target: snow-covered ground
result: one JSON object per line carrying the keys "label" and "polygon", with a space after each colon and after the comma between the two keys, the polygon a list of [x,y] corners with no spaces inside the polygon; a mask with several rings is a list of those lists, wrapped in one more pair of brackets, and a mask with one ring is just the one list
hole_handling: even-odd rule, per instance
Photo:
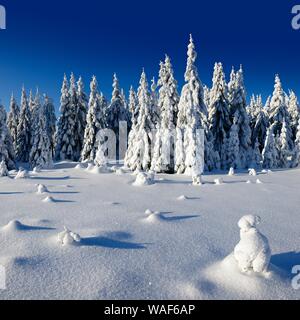
{"label": "snow-covered ground", "polygon": [[[279,171],[251,176],[245,173],[228,176],[224,174],[204,175],[202,186],[192,186],[192,180],[184,176],[170,175],[155,175],[155,184],[144,186],[133,186],[136,176],[119,170],[117,174],[88,171],[73,163],[58,163],[54,169],[37,173],[29,172],[30,179],[13,179],[14,175],[0,179],[0,264],[6,268],[7,280],[7,290],[0,290],[0,299],[300,299],[300,292],[293,289],[291,283],[291,268],[300,263],[300,214],[299,210],[300,170]],[[238,222],[241,217],[248,214],[258,215],[263,219],[258,229],[268,238],[272,251],[270,273],[263,275],[241,274],[232,253],[240,238]],[[216,185],[214,180],[222,177],[223,183]],[[72,245],[62,244],[71,239]]]}

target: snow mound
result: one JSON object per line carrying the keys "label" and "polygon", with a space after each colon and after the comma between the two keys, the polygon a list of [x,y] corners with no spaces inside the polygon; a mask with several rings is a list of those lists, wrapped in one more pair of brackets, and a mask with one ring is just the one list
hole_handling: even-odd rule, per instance
{"label": "snow mound", "polygon": [[81,238],[79,235],[79,234],[74,233],[68,229],[69,228],[64,227],[64,231],[58,234],[58,243],[62,245],[62,246],[73,245],[79,244],[81,242]]}
{"label": "snow mound", "polygon": [[152,213],[154,212],[149,209],[146,209],[145,212],[146,215],[154,214]]}
{"label": "snow mound", "polygon": [[247,184],[252,184],[251,180],[247,180],[246,183]]}
{"label": "snow mound", "polygon": [[120,168],[119,168],[114,171],[116,175],[124,175],[126,173],[124,169]]}
{"label": "snow mound", "polygon": [[268,170],[264,169],[260,172],[263,174],[267,174],[268,172]]}
{"label": "snow mound", "polygon": [[34,166],[33,173],[40,173],[42,169],[42,167],[40,166],[36,166],[35,168]]}
{"label": "snow mound", "polygon": [[54,203],[55,201],[53,197],[49,196],[44,199],[42,201],[46,203]]}
{"label": "snow mound", "polygon": [[42,184],[38,184],[37,187],[37,194],[43,194],[48,192],[48,190],[46,186]]}
{"label": "snow mound", "polygon": [[276,299],[280,298],[284,299],[286,292],[290,292],[290,281],[283,277],[280,270],[271,265],[269,272],[261,273],[256,273],[250,270],[246,273],[241,272],[236,262],[234,255],[232,254],[220,261],[204,270],[203,275],[206,279],[205,283],[212,290],[208,291],[209,297],[220,296],[224,299],[246,299],[257,300],[264,299],[267,297]]}
{"label": "snow mound", "polygon": [[25,179],[29,178],[29,174],[27,170],[20,169],[15,177],[15,179]]}
{"label": "snow mound", "polygon": [[268,240],[265,236],[260,233],[257,227],[261,220],[259,216],[250,215],[246,215],[239,220],[238,225],[240,229],[240,241],[234,250],[234,256],[238,264],[240,271],[243,272],[253,271],[257,273],[262,273],[267,272],[270,261],[271,255],[271,251]]}
{"label": "snow mound", "polygon": [[255,169],[249,169],[248,172],[249,170],[249,175],[252,176],[257,176],[257,173]]}
{"label": "snow mound", "polygon": [[135,182],[134,181],[133,186],[138,186],[136,187],[145,186],[153,185],[154,183],[154,175],[151,173],[147,174],[147,173],[140,172],[137,176]]}
{"label": "snow mound", "polygon": [[116,166],[112,166],[111,169],[112,172],[116,172],[118,169],[118,167]]}
{"label": "snow mound", "polygon": [[86,171],[92,171],[95,167],[92,163],[88,163],[88,165],[86,169]]}
{"label": "snow mound", "polygon": [[0,177],[4,177],[9,175],[8,170],[6,164],[4,160],[2,160],[0,164]]}
{"label": "snow mound", "polygon": [[106,166],[92,166],[94,167],[89,170],[89,171],[94,174],[102,174],[109,173],[111,172],[109,168]]}
{"label": "snow mound", "polygon": [[234,176],[235,174],[234,168],[231,167],[228,173],[228,176]]}
{"label": "snow mound", "polygon": [[80,163],[76,165],[75,168],[77,170],[85,169],[85,168],[84,164]]}
{"label": "snow mound", "polygon": [[149,214],[147,218],[146,217],[146,221],[152,223],[159,222],[163,220],[163,218],[160,212],[156,212]]}
{"label": "snow mound", "polygon": [[218,179],[214,179],[215,186],[216,185],[220,185],[224,184],[224,182],[222,178],[216,178]]}
{"label": "snow mound", "polygon": [[193,185],[196,186],[203,185],[202,179],[201,175],[196,175],[198,176],[194,176],[192,179],[193,181]]}
{"label": "snow mound", "polygon": [[3,230],[8,231],[19,231],[24,229],[24,225],[19,221],[17,220],[13,220],[11,221],[10,221],[7,225],[3,227]]}
{"label": "snow mound", "polygon": [[178,197],[177,200],[179,201],[183,201],[188,200],[188,197],[184,196],[186,195],[182,195]]}
{"label": "snow mound", "polygon": [[262,181],[259,179],[257,179],[256,182],[256,184],[262,184]]}

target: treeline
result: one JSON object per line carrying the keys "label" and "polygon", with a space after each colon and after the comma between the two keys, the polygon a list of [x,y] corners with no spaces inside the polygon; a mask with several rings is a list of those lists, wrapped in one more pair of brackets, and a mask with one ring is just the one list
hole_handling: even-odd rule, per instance
{"label": "treeline", "polygon": [[[250,167],[287,168],[298,166],[300,158],[300,110],[298,100],[293,91],[285,92],[277,74],[273,93],[264,104],[261,97],[252,95],[250,103],[247,107],[246,91],[242,66],[237,72],[233,69],[227,83],[222,63],[215,64],[211,89],[203,85],[200,79],[196,65],[197,55],[192,37],[190,38],[184,85],[180,95],[170,59],[168,55],[160,65],[158,81],[153,80],[150,87],[144,70],[142,73],[138,90],[130,89],[128,100],[120,86],[116,75],[114,75],[112,99],[108,101],[98,88],[96,77],[91,80],[89,98],[85,92],[82,78],[77,81],[72,73],[69,82],[65,75],[61,91],[60,116],[57,123],[52,100],[45,95],[42,100],[39,94],[27,96],[23,87],[20,111],[13,96],[11,100],[10,111],[7,118],[4,108],[0,107],[0,158],[9,168],[13,168],[16,162],[29,162],[31,167],[48,167],[54,160],[95,161],[97,153],[105,143],[105,139],[99,139],[99,132],[103,129],[110,128],[116,135],[117,146],[120,140],[119,123],[124,120],[128,125],[129,131],[128,147],[125,158],[125,165],[133,170],[152,170],[156,172],[187,173],[195,176],[200,175],[203,167],[210,171],[217,169],[226,170],[230,168],[245,169]],[[204,159],[202,158],[199,131],[204,128]],[[105,149],[101,154],[105,156]]]}

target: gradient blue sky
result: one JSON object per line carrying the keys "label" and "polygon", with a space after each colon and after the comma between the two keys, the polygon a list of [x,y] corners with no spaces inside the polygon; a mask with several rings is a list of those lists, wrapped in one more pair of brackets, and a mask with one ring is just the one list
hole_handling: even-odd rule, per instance
{"label": "gradient blue sky", "polygon": [[39,87],[41,92],[47,92],[53,99],[59,108],[59,95],[63,74],[73,72],[84,77],[87,92],[92,74],[97,76],[100,88],[110,99],[111,91],[112,73],[117,72],[121,84],[127,92],[131,83],[137,86],[142,67],[145,67],[148,77],[157,76],[159,63],[166,52],[171,56],[178,83],[182,85],[186,59],[186,49],[189,33],[193,34],[198,53],[198,66],[201,79],[206,84],[211,85],[213,65],[215,61],[223,61],[228,78],[232,64],[237,67],[243,63],[248,94],[261,92],[265,97],[272,92],[275,73],[279,73],[286,90],[292,88],[300,95],[300,31],[296,31],[291,28],[291,10],[294,4],[300,4],[300,0],[292,1],[283,0],[271,1],[253,0],[245,3],[241,1],[202,1],[198,0],[170,1],[118,1],[86,0],[82,2],[66,1],[0,0],[0,4],[5,6],[7,11],[7,30],[0,31],[0,99],[7,106],[11,92],[14,91],[19,101],[21,87],[24,82],[27,89]]}

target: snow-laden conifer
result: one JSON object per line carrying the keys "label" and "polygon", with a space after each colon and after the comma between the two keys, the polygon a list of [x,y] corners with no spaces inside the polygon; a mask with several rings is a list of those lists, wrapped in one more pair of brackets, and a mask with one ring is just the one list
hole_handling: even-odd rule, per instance
{"label": "snow-laden conifer", "polygon": [[[73,90],[72,86],[75,84],[71,83],[70,89],[68,82],[66,75],[65,74],[61,91],[61,101],[60,112],[61,114],[58,123],[56,138],[56,160],[76,160],[75,145],[74,135],[75,125],[75,117],[76,109],[73,101],[71,101],[70,90]],[[74,82],[75,80],[71,78],[71,82]]]}
{"label": "snow-laden conifer", "polygon": [[26,94],[24,86],[22,90],[22,91],[20,116],[17,131],[16,156],[16,160],[20,162],[28,162],[29,160],[29,155],[31,148],[31,114]]}
{"label": "snow-laden conifer", "polygon": [[[197,157],[202,157],[201,143],[200,134],[200,130],[205,128],[207,117],[207,109],[204,100],[204,96],[203,87],[198,75],[198,71],[195,64],[197,56],[192,36],[190,36],[190,42],[188,46],[187,59],[187,65],[185,75],[185,84],[182,90],[178,108],[176,143],[175,160],[175,170],[179,173],[191,174],[191,171],[194,166],[194,160],[193,158],[197,152]],[[197,160],[202,166],[203,159],[198,158]]]}
{"label": "snow-laden conifer", "polygon": [[220,163],[216,163],[214,168],[220,168],[225,169],[227,165],[226,158],[226,145],[227,135],[231,127],[230,115],[228,97],[228,90],[226,82],[222,64],[220,63],[216,63],[214,68],[213,81],[213,86],[211,90],[210,99],[209,115],[208,116],[209,129],[213,135],[214,151],[219,155],[215,158],[220,158]]}
{"label": "snow-laden conifer", "polygon": [[145,72],[143,70],[140,81],[140,85],[138,91],[138,105],[139,115],[137,120],[137,124],[132,127],[131,133],[129,138],[128,149],[125,156],[125,165],[133,171],[138,170],[149,170],[151,165],[152,155],[153,133],[155,126],[152,121],[151,106],[151,96]]}
{"label": "snow-laden conifer", "polygon": [[49,136],[47,121],[45,109],[45,105],[41,104],[39,95],[37,94],[35,101],[35,114],[37,118],[35,122],[36,127],[34,128],[32,140],[32,146],[29,158],[29,162],[32,169],[36,167],[47,168],[52,166],[52,158],[53,152],[52,154],[51,144]]}
{"label": "snow-laden conifer", "polygon": [[15,99],[13,94],[12,94],[10,102],[10,110],[8,114],[7,121],[7,125],[11,135],[15,152],[17,149],[17,136],[20,113],[20,110],[18,105]]}
{"label": "snow-laden conifer", "polygon": [[267,134],[265,143],[264,148],[262,153],[263,163],[263,167],[267,169],[272,169],[277,167],[278,163],[278,152],[276,146],[276,142],[275,137],[273,132],[274,128],[273,126],[270,126],[268,130],[267,129]]}
{"label": "snow-laden conifer", "polygon": [[174,77],[173,70],[170,59],[167,55],[164,63],[161,64],[160,77],[158,83],[160,87],[159,89],[158,108],[160,111],[160,120],[157,128],[152,165],[152,170],[159,172],[174,172],[175,166],[174,158],[175,144],[175,132],[179,97],[177,89],[177,82]]}
{"label": "snow-laden conifer", "polygon": [[52,154],[52,158],[54,158],[55,152],[55,143],[56,123],[57,118],[56,120],[55,108],[53,102],[54,101],[45,94],[44,97],[44,103],[43,101],[44,106],[43,106],[45,114],[46,119],[47,131],[50,143],[50,147]]}
{"label": "snow-laden conifer", "polygon": [[291,90],[289,96],[288,110],[290,117],[290,124],[292,132],[293,138],[294,140],[296,137],[298,124],[300,117],[300,107],[297,96],[296,96],[295,92]]}
{"label": "snow-laden conifer", "polygon": [[90,84],[89,110],[87,116],[87,123],[85,131],[83,149],[81,155],[81,161],[84,162],[94,161],[97,152],[98,146],[97,137],[98,131],[107,127],[105,113],[107,109],[107,101],[102,93],[99,95],[98,88],[98,83],[96,77],[94,76]]}
{"label": "snow-laden conifer", "polygon": [[15,168],[15,156],[12,139],[6,123],[7,119],[7,115],[5,109],[1,104],[0,107],[0,161],[4,161],[8,169],[10,170]]}

